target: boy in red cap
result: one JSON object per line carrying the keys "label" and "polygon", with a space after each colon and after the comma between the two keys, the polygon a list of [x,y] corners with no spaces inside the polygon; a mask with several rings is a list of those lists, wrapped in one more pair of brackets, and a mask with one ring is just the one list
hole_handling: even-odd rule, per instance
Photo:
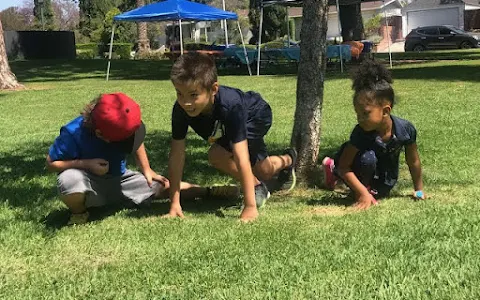
{"label": "boy in red cap", "polygon": [[[168,197],[169,181],[164,177],[154,172],[150,167],[144,144],[145,127],[141,119],[141,113],[139,105],[125,94],[119,93],[102,95],[86,106],[81,115],[62,127],[59,135],[50,148],[47,158],[47,169],[58,173],[57,184],[61,199],[65,203],[72,213],[69,224],[81,224],[87,222],[89,215],[86,207],[102,206],[115,201],[126,200],[138,204],[155,197]],[[126,156],[129,152],[134,155],[138,166],[142,173],[131,171],[126,168]],[[189,189],[191,194],[199,194],[206,193],[206,189],[197,186],[182,182],[182,190]]]}

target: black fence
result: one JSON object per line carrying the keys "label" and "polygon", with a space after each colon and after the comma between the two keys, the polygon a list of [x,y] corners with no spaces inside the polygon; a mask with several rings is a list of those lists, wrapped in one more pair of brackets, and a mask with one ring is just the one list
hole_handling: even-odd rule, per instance
{"label": "black fence", "polygon": [[7,55],[10,59],[24,58],[29,60],[34,59],[73,59],[76,57],[75,38],[74,33],[70,31],[5,31],[4,33]]}

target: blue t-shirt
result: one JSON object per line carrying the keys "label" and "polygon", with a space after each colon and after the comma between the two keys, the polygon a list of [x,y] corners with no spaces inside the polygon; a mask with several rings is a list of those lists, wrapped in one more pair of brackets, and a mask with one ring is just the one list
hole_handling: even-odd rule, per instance
{"label": "blue t-shirt", "polygon": [[232,143],[237,143],[246,139],[261,139],[266,132],[263,128],[269,128],[272,122],[271,109],[269,105],[258,93],[252,92],[242,92],[241,90],[224,86],[220,86],[218,92],[215,96],[212,110],[212,114],[208,115],[201,114],[195,117],[190,117],[176,101],[172,113],[172,139],[179,140],[185,139],[189,125],[199,135],[204,139],[213,142],[223,137]]}
{"label": "blue t-shirt", "polygon": [[399,167],[399,159],[400,153],[404,146],[415,143],[417,134],[414,125],[406,120],[391,115],[393,127],[392,128],[392,137],[389,142],[384,143],[379,135],[374,131],[365,132],[358,124],[354,129],[350,137],[350,143],[361,152],[373,150],[377,158],[377,165],[375,182],[387,185],[387,186],[392,187],[395,185],[398,179]]}
{"label": "blue t-shirt", "polygon": [[52,161],[63,160],[61,161],[80,159],[94,159],[98,158],[107,160],[109,163],[109,170],[107,174],[118,176],[123,175],[126,170],[126,154],[122,152],[116,147],[109,143],[97,137],[92,130],[83,126],[83,117],[79,116],[64,126],[60,130],[60,134],[55,140],[49,150],[49,155]]}

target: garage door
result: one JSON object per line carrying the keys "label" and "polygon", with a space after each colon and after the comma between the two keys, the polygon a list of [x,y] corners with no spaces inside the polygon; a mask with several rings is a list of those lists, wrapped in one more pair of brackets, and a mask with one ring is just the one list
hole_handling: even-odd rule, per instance
{"label": "garage door", "polygon": [[408,32],[418,27],[424,26],[447,25],[452,25],[460,28],[459,19],[459,8],[441,8],[443,9],[438,9],[417,11],[407,12],[407,18]]}

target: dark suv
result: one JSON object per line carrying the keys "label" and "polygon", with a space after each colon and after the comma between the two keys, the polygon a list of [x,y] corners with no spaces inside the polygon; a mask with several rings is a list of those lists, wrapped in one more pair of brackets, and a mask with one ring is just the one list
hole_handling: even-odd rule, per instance
{"label": "dark suv", "polygon": [[420,27],[413,30],[408,34],[405,40],[405,51],[423,51],[429,49],[452,49],[459,48],[463,49],[479,47],[479,42],[476,37],[473,36],[463,30],[452,26],[445,25],[443,26],[436,26]]}

